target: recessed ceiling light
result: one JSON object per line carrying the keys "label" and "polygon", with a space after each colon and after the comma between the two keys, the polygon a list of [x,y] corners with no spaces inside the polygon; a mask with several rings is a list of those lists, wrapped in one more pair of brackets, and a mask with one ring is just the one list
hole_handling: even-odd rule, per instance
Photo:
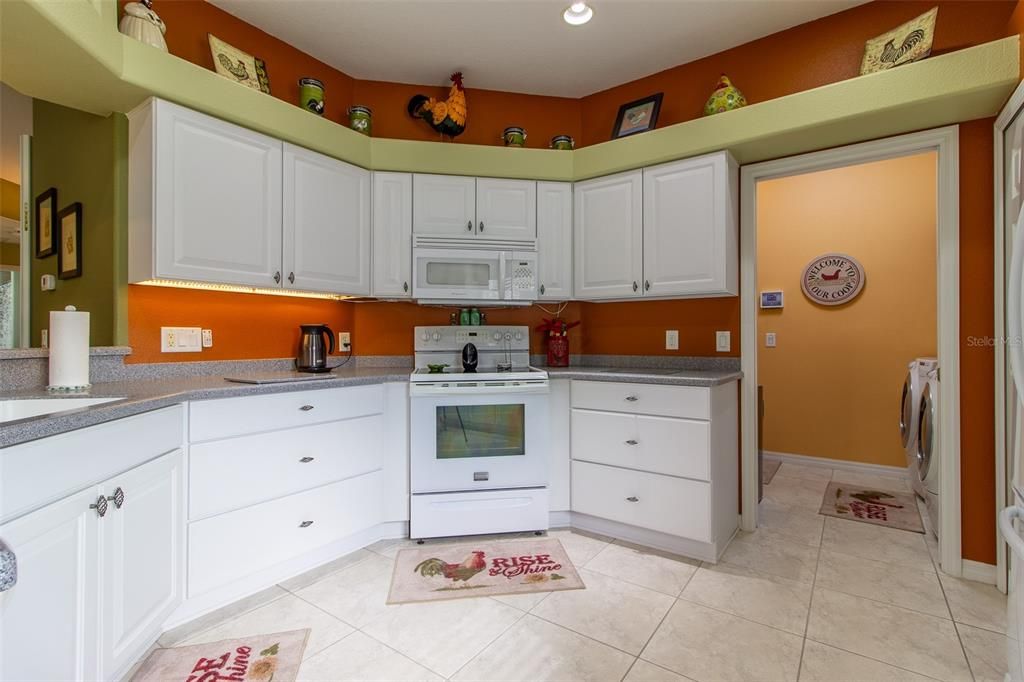
{"label": "recessed ceiling light", "polygon": [[584,24],[590,21],[593,16],[593,9],[584,2],[575,2],[563,12],[563,19],[568,23],[575,26]]}

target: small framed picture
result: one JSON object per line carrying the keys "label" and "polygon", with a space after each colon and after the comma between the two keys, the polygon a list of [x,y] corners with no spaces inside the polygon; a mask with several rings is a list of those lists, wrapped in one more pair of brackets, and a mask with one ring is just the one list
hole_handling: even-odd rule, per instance
{"label": "small framed picture", "polygon": [[659,93],[625,104],[620,107],[612,134],[612,139],[615,139],[654,129],[656,125],[664,93]]}
{"label": "small framed picture", "polygon": [[35,202],[35,241],[36,245],[35,254],[37,258],[45,258],[57,252],[57,243],[59,239],[59,226],[57,220],[57,189],[52,187],[37,196]]}
{"label": "small framed picture", "polygon": [[269,79],[264,61],[249,54],[221,40],[212,34],[208,34],[208,39],[210,46],[216,73],[248,87],[270,95],[270,88]]}
{"label": "small framed picture", "polygon": [[783,291],[762,291],[760,294],[760,307],[763,309],[780,309],[784,307],[784,296]]}
{"label": "small framed picture", "polygon": [[59,279],[71,279],[82,275],[82,206],[81,202],[75,202],[61,210],[58,215],[59,231],[59,248],[57,252],[57,275]]}
{"label": "small framed picture", "polygon": [[907,63],[926,58],[930,54],[933,42],[938,8],[934,7],[927,12],[886,33],[866,41],[861,68],[861,75],[882,71]]}

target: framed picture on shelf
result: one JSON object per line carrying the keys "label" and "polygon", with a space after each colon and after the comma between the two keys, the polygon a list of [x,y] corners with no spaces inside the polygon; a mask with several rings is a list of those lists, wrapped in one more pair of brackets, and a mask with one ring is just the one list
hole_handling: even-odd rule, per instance
{"label": "framed picture on shelf", "polygon": [[59,248],[57,252],[57,278],[62,279],[71,279],[82,275],[82,206],[81,202],[75,202],[61,210],[58,214],[59,232]]}
{"label": "framed picture on shelf", "polygon": [[612,133],[612,140],[654,129],[656,125],[664,93],[659,93],[625,104],[620,107]]}
{"label": "framed picture on shelf", "polygon": [[216,73],[248,87],[262,92],[270,95],[270,85],[265,63],[262,59],[257,58],[221,40],[212,34],[208,34],[208,37]]}
{"label": "framed picture on shelf", "polygon": [[54,254],[59,240],[59,225],[57,221],[57,192],[56,188],[51,187],[37,196],[35,200],[35,258],[44,258]]}
{"label": "framed picture on shelf", "polygon": [[923,59],[930,55],[933,42],[938,8],[934,8],[888,32],[867,41],[861,67],[861,75],[882,71],[907,63]]}

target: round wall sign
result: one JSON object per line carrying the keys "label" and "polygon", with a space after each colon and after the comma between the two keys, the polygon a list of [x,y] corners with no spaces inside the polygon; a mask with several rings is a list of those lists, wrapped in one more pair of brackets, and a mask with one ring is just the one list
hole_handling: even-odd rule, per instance
{"label": "round wall sign", "polygon": [[805,295],[814,302],[824,305],[839,305],[849,302],[859,295],[865,282],[865,271],[857,260],[844,254],[832,253],[820,256],[814,259],[805,267],[801,279],[801,286]]}

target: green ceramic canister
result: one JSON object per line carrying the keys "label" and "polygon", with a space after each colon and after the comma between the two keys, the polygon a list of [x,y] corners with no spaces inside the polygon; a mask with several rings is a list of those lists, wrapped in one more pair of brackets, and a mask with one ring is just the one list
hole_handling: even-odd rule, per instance
{"label": "green ceramic canister", "polygon": [[354,105],[348,109],[350,128],[365,135],[371,135],[372,125],[372,110],[368,107],[360,105]]}
{"label": "green ceramic canister", "polygon": [[460,325],[467,326],[470,324],[471,317],[470,316],[470,309],[466,308],[462,308],[460,311],[459,322]]}
{"label": "green ceramic canister", "polygon": [[551,139],[550,148],[557,150],[574,150],[574,139],[569,135],[557,135]]}
{"label": "green ceramic canister", "polygon": [[506,147],[523,147],[527,138],[526,131],[520,127],[507,127],[503,133],[503,140]]}
{"label": "green ceramic canister", "polygon": [[470,308],[470,324],[473,326],[479,326],[481,323],[481,315],[479,309],[475,308]]}
{"label": "green ceramic canister", "polygon": [[299,80],[299,93],[300,105],[310,111],[319,115],[323,115],[324,111],[324,87],[322,81],[312,78],[303,78]]}

